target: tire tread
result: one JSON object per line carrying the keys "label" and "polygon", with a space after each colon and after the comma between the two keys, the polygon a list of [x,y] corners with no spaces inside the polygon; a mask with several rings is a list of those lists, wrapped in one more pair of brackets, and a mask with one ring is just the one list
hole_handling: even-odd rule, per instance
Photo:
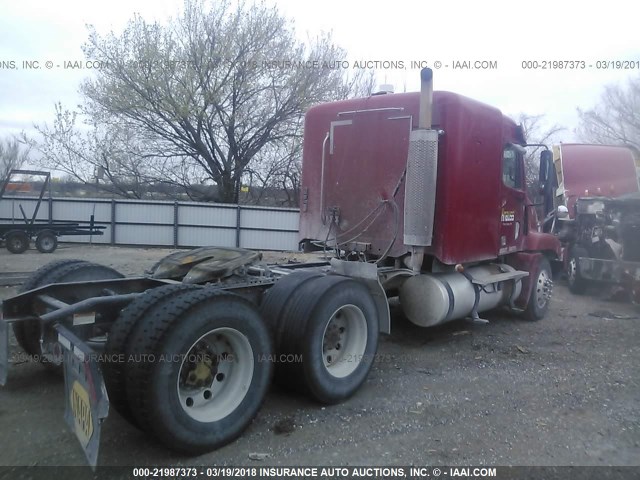
{"label": "tire tread", "polygon": [[103,364],[103,372],[111,405],[126,419],[132,423],[136,424],[136,419],[132,412],[127,399],[126,384],[127,356],[126,358],[127,344],[136,325],[151,309],[156,308],[159,304],[170,301],[173,297],[187,290],[192,290],[201,288],[195,285],[175,284],[170,284],[148,290],[135,299],[121,311],[118,317],[110,329],[105,347],[105,355],[108,360],[114,356],[125,355],[124,362],[112,362],[108,361]]}

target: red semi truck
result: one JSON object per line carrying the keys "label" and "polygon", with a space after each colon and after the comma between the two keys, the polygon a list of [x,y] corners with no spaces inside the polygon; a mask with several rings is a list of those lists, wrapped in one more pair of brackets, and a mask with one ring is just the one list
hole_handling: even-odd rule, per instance
{"label": "red semi truck", "polygon": [[579,197],[605,197],[614,198],[630,194],[637,194],[640,190],[637,174],[636,159],[633,151],[629,148],[622,146],[590,144],[560,144],[553,147],[553,159],[558,181],[558,187],[556,193],[556,204],[567,206],[569,218],[574,219],[576,214],[576,204]]}
{"label": "red semi truck", "polygon": [[556,222],[550,227],[559,237],[563,244],[563,257],[570,290],[577,294],[584,293],[591,282],[618,285],[628,292],[633,301],[640,303],[640,188],[636,170],[636,159],[633,151],[627,147],[607,145],[562,144],[554,148],[554,163],[558,181],[555,203],[556,207]]}
{"label": "red semi truck", "polygon": [[[481,323],[480,313],[501,306],[521,313],[529,320],[540,320],[548,310],[553,287],[549,261],[557,259],[561,249],[557,237],[539,231],[535,208],[526,195],[522,129],[497,109],[454,93],[432,91],[432,71],[424,69],[420,93],[378,95],[316,106],[306,114],[300,220],[301,246],[307,250],[323,250],[334,258],[314,264],[262,265],[258,253],[238,249],[206,248],[176,253],[164,259],[144,277],[126,278],[110,268],[75,260],[56,261],[35,272],[18,295],[3,302],[0,329],[0,383],[7,382],[9,325],[23,349],[53,368],[64,369],[67,398],[66,420],[78,437],[92,466],[96,464],[101,423],[111,405],[124,417],[172,448],[192,454],[214,449],[236,438],[258,412],[275,368],[275,381],[325,403],[337,403],[354,394],[365,380],[375,358],[379,334],[392,332],[388,298],[397,296],[409,320],[424,327],[462,318]],[[541,154],[544,176],[553,168],[550,150]],[[274,363],[271,358],[292,360]]]}

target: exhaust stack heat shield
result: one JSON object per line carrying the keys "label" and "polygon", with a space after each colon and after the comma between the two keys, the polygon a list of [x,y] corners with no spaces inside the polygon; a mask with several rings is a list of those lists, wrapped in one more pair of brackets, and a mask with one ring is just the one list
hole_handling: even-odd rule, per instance
{"label": "exhaust stack heat shield", "polygon": [[[438,142],[438,131],[432,130],[433,98],[433,73],[431,69],[425,67],[421,72],[421,78],[420,109],[418,129],[410,132],[409,147],[406,175],[404,215],[404,244],[408,246],[421,247],[431,246],[432,242],[436,191]],[[416,265],[414,269],[420,268]]]}
{"label": "exhaust stack heat shield", "polygon": [[435,210],[437,168],[438,142],[438,132],[434,130],[415,130],[410,133],[405,192],[404,219],[404,244],[408,246],[431,246],[432,242]]}

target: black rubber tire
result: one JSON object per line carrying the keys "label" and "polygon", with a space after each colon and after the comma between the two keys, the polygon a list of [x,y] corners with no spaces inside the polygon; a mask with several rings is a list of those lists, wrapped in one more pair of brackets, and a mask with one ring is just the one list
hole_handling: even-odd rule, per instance
{"label": "black rubber tire", "polygon": [[[296,354],[284,342],[285,333],[289,327],[284,314],[291,299],[296,297],[299,291],[311,280],[326,275],[320,272],[294,272],[280,280],[266,292],[260,307],[261,314],[271,333],[277,357],[287,358],[287,355]],[[291,376],[295,374],[288,362],[276,362],[274,373],[274,381],[280,387],[286,390],[296,390],[308,393],[303,386],[296,382],[291,382]]]}
{"label": "black rubber tire", "polygon": [[37,235],[35,243],[37,250],[43,253],[51,253],[55,251],[57,247],[58,243],[57,236],[54,231],[50,230],[44,230]]}
{"label": "black rubber tire", "polygon": [[[42,273],[39,269],[33,275],[33,279],[38,278],[38,284],[34,286],[30,279],[24,284],[31,289],[49,284],[80,281],[122,278],[122,274],[110,267],[79,260],[62,260],[57,262],[53,262],[42,267]],[[58,370],[59,365],[52,365],[44,358],[39,340],[40,336],[40,328],[38,320],[22,322],[21,333],[16,333],[16,338],[25,351],[30,354],[39,356],[41,362]],[[73,291],[69,290],[69,294],[60,299],[69,303],[81,300]]]}
{"label": "black rubber tire", "polygon": [[[126,387],[130,407],[141,428],[154,436],[167,447],[188,454],[200,454],[222,446],[237,438],[257,414],[270,384],[273,364],[270,360],[272,353],[272,344],[268,330],[253,304],[239,296],[210,289],[202,289],[195,291],[185,291],[174,297],[167,303],[156,306],[136,325],[131,337],[129,354],[135,355],[138,360],[128,365]],[[161,359],[187,354],[198,339],[220,327],[239,332],[249,342],[252,352],[253,371],[251,380],[240,403],[227,415],[214,421],[197,421],[187,414],[180,404],[177,385],[182,361],[161,361]]]}
{"label": "black rubber tire", "polygon": [[[375,359],[378,344],[379,322],[375,303],[367,288],[362,283],[347,277],[332,275],[310,279],[295,292],[282,313],[283,333],[278,349],[276,358],[286,358],[292,355],[293,361],[278,362],[278,383],[286,381],[294,388],[323,403],[332,404],[341,402],[354,394],[366,379]],[[326,328],[335,312],[349,305],[357,307],[364,316],[367,336],[363,352],[342,361],[358,363],[354,370],[347,375],[339,378],[331,374],[325,366],[323,360],[323,345]]]}
{"label": "black rubber tire", "polygon": [[[90,262],[82,262],[67,265],[59,268],[47,275],[44,280],[46,284],[76,282],[99,280],[116,279],[125,277],[121,273],[111,267],[106,266]],[[69,303],[85,299],[80,296],[73,289],[67,289],[64,296],[60,296],[60,299]]]}
{"label": "black rubber tire", "polygon": [[286,305],[294,295],[295,291],[311,279],[325,275],[320,272],[305,272],[299,271],[290,274],[277,281],[278,282],[266,292],[260,306],[260,312],[271,332],[274,343],[277,351],[283,332],[283,326],[284,322],[281,323],[282,313]]}
{"label": "black rubber tire", "polygon": [[44,285],[46,284],[45,279],[50,273],[68,265],[80,263],[90,263],[90,262],[78,259],[64,259],[60,260],[57,260],[50,262],[34,271],[22,285],[19,291],[22,293]]}
{"label": "black rubber tire", "polygon": [[588,252],[583,247],[577,246],[573,246],[570,251],[569,256],[569,260],[567,270],[567,281],[570,292],[579,295],[585,293],[588,285],[588,280],[581,275],[578,260],[581,257],[588,257]]}
{"label": "black rubber tire", "polygon": [[28,235],[23,231],[18,230],[14,230],[7,233],[5,237],[5,242],[7,250],[12,253],[16,254],[20,254],[25,252],[29,247],[30,240]]}
{"label": "black rubber tire", "polygon": [[[535,282],[532,287],[527,307],[524,313],[524,319],[531,321],[538,321],[544,318],[549,308],[551,294],[553,287],[552,272],[551,267],[547,258],[543,257],[539,261]],[[538,301],[541,297],[547,297],[544,301]]]}
{"label": "black rubber tire", "polygon": [[[28,278],[22,285],[19,290],[20,294],[50,283],[46,278],[50,273],[68,265],[80,263],[89,263],[82,260],[74,259],[67,259],[63,260],[57,260],[49,263],[41,267],[31,274]],[[34,343],[33,335],[39,335],[37,332],[38,326],[37,322],[30,321],[15,323],[12,325],[15,337],[18,343],[26,353],[33,356],[41,354],[39,340]]]}
{"label": "black rubber tire", "polygon": [[132,332],[136,324],[147,315],[150,310],[165,302],[169,301],[176,295],[187,290],[202,288],[195,285],[171,284],[148,290],[135,299],[121,311],[117,319],[112,325],[109,331],[105,348],[105,356],[107,360],[101,365],[109,397],[110,405],[132,424],[137,425],[135,417],[131,411],[127,398],[126,387],[126,373],[127,365],[126,348]]}
{"label": "black rubber tire", "polygon": [[125,276],[111,267],[86,261],[70,264],[58,269],[47,276],[48,283],[58,283],[88,281],[123,278]]}

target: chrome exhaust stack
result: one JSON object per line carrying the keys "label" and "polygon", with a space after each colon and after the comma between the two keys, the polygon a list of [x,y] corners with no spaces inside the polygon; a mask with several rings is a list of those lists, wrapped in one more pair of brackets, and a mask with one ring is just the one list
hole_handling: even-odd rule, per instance
{"label": "chrome exhaust stack", "polygon": [[433,73],[431,69],[425,67],[421,72],[421,85],[418,129],[411,131],[409,142],[409,152],[407,161],[404,209],[404,245],[411,247],[411,268],[416,274],[420,271],[426,248],[432,244],[436,192],[437,172],[438,140],[438,132],[432,129],[433,105]]}
{"label": "chrome exhaust stack", "polygon": [[421,71],[421,80],[420,103],[419,119],[418,128],[421,129],[430,129],[432,125],[433,97],[433,71],[429,68],[423,68]]}

